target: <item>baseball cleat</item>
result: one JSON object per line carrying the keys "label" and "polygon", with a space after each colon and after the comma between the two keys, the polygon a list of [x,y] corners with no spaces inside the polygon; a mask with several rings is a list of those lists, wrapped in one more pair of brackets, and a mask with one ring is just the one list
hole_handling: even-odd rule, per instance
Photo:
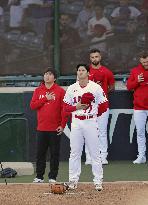
{"label": "baseball cleat", "polygon": [[103,189],[102,184],[95,184],[95,190],[98,191],[102,191]]}
{"label": "baseball cleat", "polygon": [[91,165],[91,160],[86,160],[85,165]]}
{"label": "baseball cleat", "polygon": [[54,179],[49,179],[49,183],[52,184],[56,183],[56,180]]}
{"label": "baseball cleat", "polygon": [[68,184],[68,189],[71,190],[77,189],[77,182],[73,181],[70,181]]}
{"label": "baseball cleat", "polygon": [[145,156],[141,156],[139,155],[137,159],[133,161],[133,164],[139,164],[146,163],[146,157]]}
{"label": "baseball cleat", "polygon": [[45,181],[43,179],[35,178],[34,177],[33,183],[43,183]]}
{"label": "baseball cleat", "polygon": [[102,164],[105,165],[109,164],[108,163],[108,160],[105,158],[102,159]]}

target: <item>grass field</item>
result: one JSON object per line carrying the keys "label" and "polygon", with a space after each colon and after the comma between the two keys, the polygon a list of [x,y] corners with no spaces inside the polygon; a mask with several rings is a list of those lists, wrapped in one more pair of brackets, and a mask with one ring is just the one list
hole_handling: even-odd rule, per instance
{"label": "grass field", "polygon": [[[148,164],[135,165],[130,161],[110,161],[109,164],[104,166],[104,182],[123,181],[148,181]],[[90,165],[85,165],[83,161],[82,163],[82,172],[80,178],[80,182],[92,182],[92,178],[93,178]],[[60,166],[59,173],[57,181],[64,182],[68,181],[68,162],[60,162]],[[31,183],[33,180],[35,176],[35,173],[34,175],[28,176],[18,176],[14,178],[8,179],[7,180],[8,183]],[[45,177],[45,182],[48,182],[48,178],[47,177],[49,165],[47,164],[46,172]],[[2,177],[0,180],[0,183],[4,183],[4,179]]]}

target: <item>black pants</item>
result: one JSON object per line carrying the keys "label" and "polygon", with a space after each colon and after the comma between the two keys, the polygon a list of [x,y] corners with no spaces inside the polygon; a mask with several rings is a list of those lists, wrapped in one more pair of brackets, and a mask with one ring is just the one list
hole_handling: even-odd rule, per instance
{"label": "black pants", "polygon": [[37,157],[36,168],[37,178],[43,179],[43,176],[45,172],[46,164],[46,157],[48,149],[49,147],[50,153],[50,171],[48,175],[49,179],[55,179],[55,181],[58,174],[59,164],[60,142],[61,136],[56,134],[58,133],[55,131],[51,132],[45,131],[38,131],[37,136]]}

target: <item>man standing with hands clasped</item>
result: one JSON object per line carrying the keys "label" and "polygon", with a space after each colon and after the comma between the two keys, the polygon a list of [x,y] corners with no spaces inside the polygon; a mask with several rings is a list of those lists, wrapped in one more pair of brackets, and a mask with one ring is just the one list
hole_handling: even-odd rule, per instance
{"label": "man standing with hands clasped", "polygon": [[[114,90],[114,88],[115,80],[112,72],[106,67],[101,64],[102,56],[101,57],[101,52],[97,49],[94,49],[90,50],[90,62],[91,62],[90,66],[89,79],[95,82],[100,85],[104,92],[107,97],[108,97],[108,93]],[[102,165],[103,164],[108,164],[107,156],[108,154],[108,146],[107,133],[107,129],[109,114],[109,106],[108,104],[108,109],[102,115],[98,117],[98,135],[99,145],[98,149],[100,150],[101,154]],[[91,158],[86,145],[85,148],[86,156],[86,160],[85,164],[91,164]]]}
{"label": "man standing with hands clasped", "polygon": [[127,83],[127,89],[129,90],[133,90],[134,92],[134,119],[136,127],[137,133],[138,154],[137,159],[132,163],[137,164],[146,163],[146,154],[145,156],[146,150],[146,143],[145,130],[146,122],[148,114],[148,52],[146,51],[145,51],[141,53],[139,57],[140,64],[136,67],[132,69],[128,80]]}
{"label": "man standing with hands clasped", "polygon": [[50,148],[50,171],[48,175],[49,181],[49,183],[54,183],[56,182],[56,178],[58,174],[59,164],[59,159],[60,147],[61,135],[66,124],[67,118],[66,120],[66,115],[64,115],[63,108],[63,99],[66,91],[55,83],[57,75],[56,74],[55,70],[53,70],[49,68],[47,68],[44,73],[43,82],[39,87],[35,89],[30,105],[31,109],[36,110],[37,110],[37,152],[36,173],[36,177],[33,182],[35,183],[39,183],[44,182],[44,176],[46,165],[46,156],[48,148]]}
{"label": "man standing with hands clasped", "polygon": [[106,111],[107,107],[107,99],[100,85],[93,82],[88,79],[89,73],[89,67],[84,64],[80,64],[76,66],[77,70],[77,75],[79,80],[75,83],[68,87],[64,99],[65,104],[64,108],[66,112],[72,112],[72,119],[70,137],[70,146],[71,150],[69,162],[69,189],[73,189],[77,188],[77,185],[81,171],[81,158],[84,142],[85,141],[91,156],[92,162],[92,172],[94,176],[94,183],[96,191],[101,191],[102,189],[103,172],[99,149],[98,148],[99,144],[98,137],[98,125],[97,116],[101,114]]}

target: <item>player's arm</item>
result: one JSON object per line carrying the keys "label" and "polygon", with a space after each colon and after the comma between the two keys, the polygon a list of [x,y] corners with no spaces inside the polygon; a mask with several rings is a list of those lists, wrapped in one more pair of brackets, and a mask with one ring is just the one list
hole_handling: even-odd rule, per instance
{"label": "player's arm", "polygon": [[142,75],[141,74],[139,75],[134,75],[134,72],[132,71],[127,81],[127,84],[126,85],[128,90],[133,90],[135,89],[140,85],[138,84],[144,80]]}
{"label": "player's arm", "polygon": [[100,116],[105,112],[106,112],[109,107],[108,104],[108,102],[104,102],[104,103],[99,104],[98,109],[98,115],[96,116]]}
{"label": "player's arm", "polygon": [[71,113],[77,110],[84,109],[85,109],[89,106],[85,104],[81,104],[81,101],[80,101],[75,105],[73,105],[73,96],[72,98],[71,93],[74,91],[72,90],[69,88],[68,88],[65,95],[63,100],[64,102],[64,111],[68,113]]}
{"label": "player's arm", "polygon": [[80,100],[77,104],[78,105],[69,105],[68,103],[64,103],[64,111],[69,113],[73,112],[77,110],[86,109],[88,108],[88,105],[86,104],[82,104]]}
{"label": "player's arm", "polygon": [[68,121],[70,114],[70,113],[65,111],[64,106],[65,103],[63,101],[65,94],[66,93],[65,90],[62,90],[61,93],[61,100],[60,98],[61,102],[60,100],[61,112],[61,127],[64,129]]}
{"label": "player's arm", "polygon": [[30,103],[30,108],[33,110],[39,109],[41,107],[48,101],[47,97],[45,95],[44,97],[39,99],[39,95],[37,90],[35,90],[33,94],[33,96]]}
{"label": "player's arm", "polygon": [[67,123],[68,122],[71,115],[71,113],[65,111],[64,106],[65,104],[63,100],[65,95],[65,91],[63,88],[61,91],[61,97],[59,103],[61,104],[59,105],[61,108],[61,121],[60,126],[58,126],[56,130],[58,133],[58,135],[61,135],[62,134],[65,127]]}
{"label": "player's arm", "polygon": [[100,116],[105,112],[106,112],[109,107],[108,101],[106,96],[102,88],[100,87],[102,86],[99,86],[98,95],[98,116]]}
{"label": "player's arm", "polygon": [[115,87],[115,79],[113,73],[110,71],[108,71],[108,93],[114,91]]}
{"label": "player's arm", "polygon": [[61,135],[66,125],[69,120],[71,113],[68,113],[64,111],[64,107],[61,112],[61,119],[62,117],[61,121],[61,125],[57,127],[56,131],[58,132],[58,135]]}
{"label": "player's arm", "polygon": [[108,92],[111,92],[115,90],[115,84],[111,84],[113,85],[109,85],[108,88]]}

